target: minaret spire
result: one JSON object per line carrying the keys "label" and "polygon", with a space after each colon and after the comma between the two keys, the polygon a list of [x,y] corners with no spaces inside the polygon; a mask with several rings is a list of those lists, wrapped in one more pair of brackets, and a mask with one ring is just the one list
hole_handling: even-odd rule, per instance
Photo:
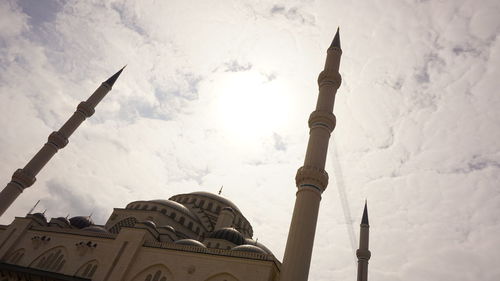
{"label": "minaret spire", "polygon": [[339,28],[338,26],[337,31],[331,44],[329,48],[330,49],[336,48],[341,49],[340,41]]}
{"label": "minaret spire", "polygon": [[76,111],[60,129],[50,134],[47,142],[31,160],[27,164],[24,168],[16,170],[13,175],[12,179],[0,193],[0,217],[7,209],[23,191],[25,189],[33,185],[36,180],[36,176],[41,170],[57,152],[60,149],[64,148],[69,143],[68,139],[85,119],[93,115],[98,104],[111,89],[125,67],[124,67],[100,85],[95,91],[87,100],[79,104]]}
{"label": "minaret spire", "polygon": [[355,252],[358,259],[358,266],[357,281],[367,281],[368,273],[368,261],[371,257],[371,253],[369,250],[369,225],[368,216],[367,203],[365,200],[365,204],[362,218],[360,226],[360,232],[359,249]]}
{"label": "minaret spire", "polygon": [[321,196],[328,184],[328,173],[324,170],[330,136],[336,125],[336,121],[333,111],[336,93],[341,83],[341,77],[339,73],[340,60],[342,53],[340,46],[339,29],[336,34],[328,50],[324,69],[318,76],[319,93],[315,110],[311,114],[309,120],[310,135],[303,167],[297,171],[296,180],[296,185],[298,189],[284,256],[280,281],[307,281],[309,270]]}

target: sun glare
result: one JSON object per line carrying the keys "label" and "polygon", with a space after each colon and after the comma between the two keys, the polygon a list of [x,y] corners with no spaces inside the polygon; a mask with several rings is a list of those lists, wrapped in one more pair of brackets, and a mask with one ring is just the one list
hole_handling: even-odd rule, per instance
{"label": "sun glare", "polygon": [[231,73],[230,76],[221,81],[217,88],[219,94],[217,100],[217,113],[219,126],[240,138],[248,140],[253,140],[271,135],[285,123],[288,112],[287,100],[283,91],[284,90],[276,80],[269,81],[268,77],[258,73],[252,72],[239,72],[237,73]]}

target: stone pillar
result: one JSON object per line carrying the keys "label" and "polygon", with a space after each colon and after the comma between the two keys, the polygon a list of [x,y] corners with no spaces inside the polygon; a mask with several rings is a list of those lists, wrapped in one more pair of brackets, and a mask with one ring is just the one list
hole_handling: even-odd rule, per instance
{"label": "stone pillar", "polygon": [[25,189],[33,185],[36,180],[36,176],[41,170],[57,152],[60,149],[64,148],[68,143],[68,139],[86,118],[92,116],[97,105],[112,88],[113,85],[123,70],[123,68],[101,84],[87,100],[79,104],[76,111],[60,129],[50,134],[47,142],[31,160],[27,164],[23,169],[19,169],[14,172],[12,179],[0,193],[0,217],[23,191]]}
{"label": "stone pillar", "polygon": [[358,268],[357,281],[367,281],[368,271],[368,262],[371,256],[371,252],[369,250],[369,226],[367,205],[365,201],[365,205],[361,224],[360,225],[360,233],[359,248],[356,253],[358,260]]}
{"label": "stone pillar", "polygon": [[281,281],[307,281],[308,277],[321,196],[322,192],[326,189],[328,182],[328,173],[324,170],[330,135],[335,127],[336,121],[333,111],[336,92],[341,83],[341,77],[338,71],[342,52],[340,46],[339,29],[336,34],[328,50],[324,69],[318,77],[319,93],[317,101],[316,110],[312,112],[309,119],[310,135],[304,165],[297,171],[296,180],[297,189],[296,199],[282,266]]}

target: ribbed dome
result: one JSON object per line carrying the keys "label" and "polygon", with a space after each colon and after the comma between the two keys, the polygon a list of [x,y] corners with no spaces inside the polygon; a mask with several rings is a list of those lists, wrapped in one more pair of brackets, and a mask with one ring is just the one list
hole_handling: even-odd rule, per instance
{"label": "ribbed dome", "polygon": [[192,239],[182,239],[174,242],[175,244],[191,246],[201,247],[206,248],[206,246],[202,243],[196,240]]}
{"label": "ribbed dome", "polygon": [[104,227],[95,225],[91,225],[91,226],[86,227],[81,230],[96,232],[103,233],[109,233]]}
{"label": "ribbed dome", "polygon": [[71,225],[77,228],[81,229],[83,228],[88,227],[94,224],[92,220],[89,216],[77,216],[69,219]]}
{"label": "ribbed dome", "polygon": [[223,239],[233,243],[233,244],[240,245],[244,244],[245,240],[244,236],[238,231],[237,230],[233,228],[228,227],[226,228],[222,228],[215,231],[209,234],[208,238]]}
{"label": "ribbed dome", "polygon": [[243,245],[237,246],[231,249],[231,251],[249,252],[264,254],[268,254],[264,250],[254,245],[250,245],[246,244],[247,245]]}
{"label": "ribbed dome", "polygon": [[170,207],[186,215],[191,217],[195,217],[193,213],[186,207],[183,205],[177,202],[171,200],[158,199],[154,200],[146,201],[149,202],[156,203],[165,206]]}
{"label": "ribbed dome", "polygon": [[241,212],[237,206],[230,200],[222,196],[214,194],[209,192],[200,191],[198,192],[192,192],[192,193],[176,195],[170,198],[171,199],[178,196],[185,195],[190,195],[196,197],[203,197],[211,199],[220,203],[227,206],[231,207],[232,209],[241,213]]}

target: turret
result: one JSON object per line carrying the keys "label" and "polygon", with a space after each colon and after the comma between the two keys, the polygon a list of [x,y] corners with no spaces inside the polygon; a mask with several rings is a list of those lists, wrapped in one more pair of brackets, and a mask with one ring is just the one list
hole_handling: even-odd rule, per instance
{"label": "turret", "polygon": [[318,77],[319,93],[315,110],[311,114],[309,120],[310,135],[303,167],[297,171],[296,180],[296,185],[298,189],[283,261],[281,281],[306,281],[308,277],[321,196],[328,184],[328,173],[324,170],[330,136],[335,127],[336,121],[333,111],[336,93],[341,83],[341,77],[339,71],[341,54],[339,29],[327,51],[327,56],[324,68]]}
{"label": "turret", "polygon": [[0,193],[0,217],[23,191],[34,184],[37,175],[41,170],[58,151],[66,146],[69,138],[85,119],[93,115],[98,104],[111,89],[123,70],[123,68],[107,80],[101,84],[87,100],[79,104],[76,111],[60,129],[59,131],[55,131],[49,135],[47,142],[31,160],[27,164],[24,168],[16,170],[13,175],[12,179]]}
{"label": "turret", "polygon": [[218,216],[216,224],[214,230],[215,230],[227,227],[232,227],[235,214],[233,209],[229,207],[224,207],[220,212],[219,216]]}
{"label": "turret", "polygon": [[359,249],[355,252],[358,259],[358,266],[357,281],[367,281],[368,271],[368,261],[371,257],[371,253],[369,250],[369,224],[368,217],[367,204],[365,201],[365,204],[362,219],[360,226],[360,232]]}

